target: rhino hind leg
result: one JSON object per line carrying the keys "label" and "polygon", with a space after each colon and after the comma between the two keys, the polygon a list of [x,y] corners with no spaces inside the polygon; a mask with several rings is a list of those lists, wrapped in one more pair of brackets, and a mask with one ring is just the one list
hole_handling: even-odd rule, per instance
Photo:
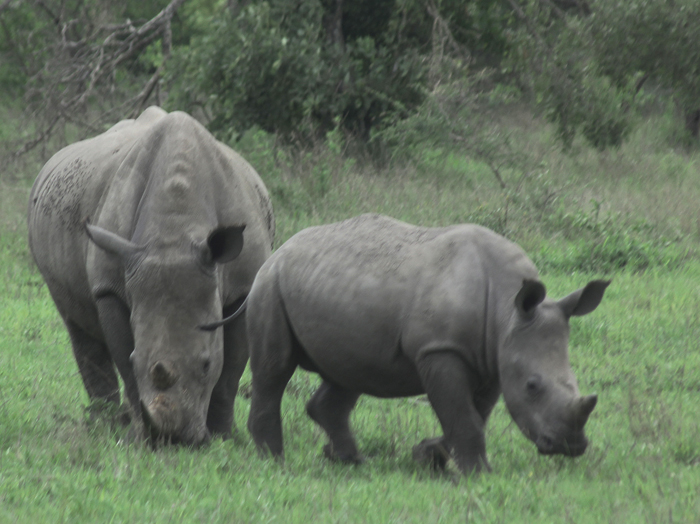
{"label": "rhino hind leg", "polygon": [[281,418],[281,401],[286,386],[294,372],[296,365],[292,365],[284,369],[282,373],[262,378],[256,378],[253,371],[253,389],[250,412],[248,420],[248,428],[260,452],[269,452],[276,457],[283,457],[283,440]]}
{"label": "rhino hind leg", "polygon": [[99,409],[111,404],[118,406],[120,401],[119,384],[113,361],[106,345],[92,337],[71,321],[67,320],[65,324],[69,333],[76,362],[85,387],[92,404],[91,408]]}
{"label": "rhino hind leg", "polygon": [[349,391],[326,381],[324,381],[308,402],[306,408],[308,415],[324,429],[331,441],[324,447],[324,454],[327,458],[352,463],[360,463],[364,461],[358,451],[355,440],[349,425],[349,416],[359,397],[359,393]]}
{"label": "rhino hind leg", "polygon": [[253,289],[246,316],[250,351],[250,364],[252,375],[252,394],[250,411],[247,426],[259,450],[264,453],[268,452],[277,457],[283,458],[283,440],[281,418],[281,402],[284,391],[298,364],[296,344],[283,309],[269,288],[264,288],[257,291],[270,294],[253,299],[255,288]]}

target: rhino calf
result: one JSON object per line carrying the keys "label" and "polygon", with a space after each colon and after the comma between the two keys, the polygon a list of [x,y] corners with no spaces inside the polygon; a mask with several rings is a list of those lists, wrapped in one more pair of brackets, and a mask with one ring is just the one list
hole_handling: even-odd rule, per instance
{"label": "rhino calf", "polygon": [[205,443],[212,432],[227,436],[232,430],[234,400],[248,355],[244,321],[242,317],[217,330],[199,328],[219,324],[223,315],[235,309],[246,297],[258,269],[270,253],[275,223],[266,187],[250,165],[187,114],[150,107],[136,120],[124,120],[99,136],[70,145],[54,155],[41,171],[31,191],[28,215],[29,244],[35,260],[67,328],[81,377],[90,398],[118,403],[120,395],[115,365],[124,382],[125,392],[137,421],[143,419],[148,436],[189,444]]}
{"label": "rhino calf", "polygon": [[509,412],[523,433],[545,454],[581,455],[588,444],[583,429],[597,399],[595,395],[581,397],[568,360],[569,317],[589,313],[599,305],[609,281],[596,280],[558,301],[547,298],[535,266],[518,246],[484,227],[472,225],[432,228],[415,227],[384,216],[370,214],[329,225],[309,228],[295,235],[262,265],[248,297],[247,321],[253,389],[248,427],[259,449],[283,456],[280,404],[283,392],[297,366],[318,373],[324,380],[307,404],[307,414],[325,430],[331,442],[323,449],[327,456],[350,462],[362,461],[349,425],[349,415],[361,393],[386,398],[427,394],[445,435],[422,442],[413,453],[443,465],[449,453],[464,474],[488,468],[483,427],[502,391]]}

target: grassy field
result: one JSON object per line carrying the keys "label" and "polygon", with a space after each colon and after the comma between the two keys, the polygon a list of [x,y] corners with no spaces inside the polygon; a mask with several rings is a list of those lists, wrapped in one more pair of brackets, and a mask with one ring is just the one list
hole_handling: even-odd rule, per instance
{"label": "grassy field", "polygon": [[663,141],[664,117],[646,123],[621,150],[602,154],[580,147],[569,156],[558,152],[548,128],[524,114],[515,114],[511,123],[518,145],[529,152],[537,167],[526,174],[505,173],[508,189],[502,190],[486,167],[454,152],[426,151],[422,161],[378,171],[323,149],[295,158],[273,149],[267,137],[250,134],[238,146],[263,176],[273,196],[278,222],[278,245],[301,228],[374,210],[426,226],[474,220],[499,231],[522,244],[541,268],[550,295],[559,297],[600,276],[614,279],[600,307],[593,314],[573,320],[570,352],[582,394],[597,392],[600,400],[586,428],[592,445],[581,458],[544,457],[521,435],[500,401],[487,427],[487,449],[494,472],[465,480],[454,472],[436,473],[411,461],[411,446],[438,433],[438,423],[423,398],[384,400],[362,397],[352,419],[365,464],[350,467],[328,462],[320,456],[324,437],[304,413],[304,404],[318,382],[315,376],[297,371],[282,402],[287,462],[260,459],[245,428],[250,378],[247,371],[236,406],[237,438],[198,450],[148,447],[124,443],[125,429],[111,427],[106,421],[90,422],[86,414],[87,400],[63,326],[27,250],[24,217],[29,188],[41,162],[31,159],[0,171],[0,522],[542,522],[696,522],[700,521],[700,264],[696,256],[700,245],[700,154],[674,150]]}

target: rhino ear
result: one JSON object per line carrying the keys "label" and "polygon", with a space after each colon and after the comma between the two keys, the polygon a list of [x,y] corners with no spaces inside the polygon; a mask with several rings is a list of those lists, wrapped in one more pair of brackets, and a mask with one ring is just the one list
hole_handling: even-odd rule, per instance
{"label": "rhino ear", "polygon": [[244,223],[243,225],[228,226],[215,229],[207,238],[207,244],[212,262],[220,264],[226,263],[231,261],[238,257],[243,248],[243,232],[246,226]]}
{"label": "rhino ear", "polygon": [[123,259],[126,259],[143,250],[143,247],[137,245],[111,232],[97,226],[85,222],[86,231],[90,239],[100,248],[108,252],[116,255]]}
{"label": "rhino ear", "polygon": [[521,288],[515,298],[515,305],[522,316],[526,318],[531,317],[534,312],[536,307],[543,301],[546,295],[546,287],[539,281],[535,280],[525,279]]}
{"label": "rhino ear", "polygon": [[567,317],[585,315],[596,309],[602,300],[605,290],[611,282],[610,280],[595,280],[588,283],[585,287],[574,292],[558,301],[559,305]]}

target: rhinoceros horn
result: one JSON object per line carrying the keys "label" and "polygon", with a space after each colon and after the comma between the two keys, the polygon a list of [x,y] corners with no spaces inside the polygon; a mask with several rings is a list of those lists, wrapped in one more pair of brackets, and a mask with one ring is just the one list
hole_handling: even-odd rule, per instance
{"label": "rhinoceros horn", "polygon": [[218,328],[231,322],[237,318],[247,307],[248,298],[247,295],[243,302],[235,312],[229,316],[222,319],[222,320],[211,323],[198,326],[199,329],[205,331],[213,331]]}
{"label": "rhinoceros horn", "polygon": [[110,253],[118,255],[120,258],[125,259],[143,250],[143,247],[133,243],[111,232],[97,226],[92,225],[86,222],[85,225],[87,233],[90,239],[99,247]]}
{"label": "rhinoceros horn", "polygon": [[592,394],[584,397],[581,397],[575,401],[574,409],[575,423],[579,428],[584,426],[597,403],[597,394]]}

